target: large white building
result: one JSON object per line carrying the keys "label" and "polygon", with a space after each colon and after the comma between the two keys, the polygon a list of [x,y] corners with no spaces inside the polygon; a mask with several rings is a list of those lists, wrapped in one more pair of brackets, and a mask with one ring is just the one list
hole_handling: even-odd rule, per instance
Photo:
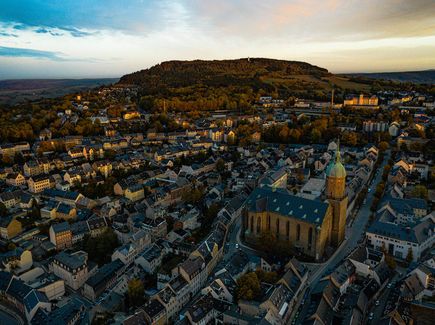
{"label": "large white building", "polygon": [[53,261],[50,265],[50,271],[60,278],[63,279],[68,286],[75,290],[79,289],[88,279],[89,275],[88,272],[88,265],[87,263],[88,257],[86,252],[80,251],[70,254],[62,251],[54,257]]}
{"label": "large white building", "polygon": [[423,252],[432,247],[435,243],[435,218],[433,215],[429,215],[417,223],[411,223],[407,226],[390,222],[385,222],[378,220],[373,223],[366,232],[369,247],[379,250],[385,249],[390,255],[400,259],[406,259],[410,251],[412,251],[412,260],[416,262],[421,258]]}

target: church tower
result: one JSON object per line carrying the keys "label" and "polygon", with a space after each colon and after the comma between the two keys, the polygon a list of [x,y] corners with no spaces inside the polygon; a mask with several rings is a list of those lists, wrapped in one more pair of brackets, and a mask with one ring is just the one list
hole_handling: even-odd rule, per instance
{"label": "church tower", "polygon": [[326,196],[329,203],[332,208],[333,213],[331,235],[330,237],[332,246],[337,248],[344,239],[345,235],[346,217],[348,200],[345,189],[346,181],[346,172],[345,168],[341,162],[340,157],[339,142],[335,154],[335,155],[331,160],[326,170]]}

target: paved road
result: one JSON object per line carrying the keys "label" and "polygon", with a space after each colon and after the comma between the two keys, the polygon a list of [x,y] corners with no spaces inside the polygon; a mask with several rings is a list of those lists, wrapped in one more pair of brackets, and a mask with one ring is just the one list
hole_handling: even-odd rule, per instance
{"label": "paved road", "polygon": [[[311,290],[316,287],[321,278],[332,272],[335,267],[341,263],[354,248],[356,248],[360,239],[364,238],[366,227],[368,223],[371,212],[370,208],[374,199],[374,195],[376,186],[382,179],[382,172],[390,157],[390,152],[386,152],[383,162],[375,173],[377,173],[370,184],[371,191],[367,194],[366,201],[359,210],[353,222],[350,227],[346,227],[346,239],[336,251],[331,258],[319,267],[319,269],[312,273],[309,279],[309,286]],[[307,315],[305,315],[308,304],[309,306],[309,301],[302,310],[298,319],[297,324],[301,324]]]}
{"label": "paved road", "polygon": [[20,325],[22,323],[17,320],[17,319],[7,312],[3,311],[5,310],[0,310],[0,324],[16,325]]}

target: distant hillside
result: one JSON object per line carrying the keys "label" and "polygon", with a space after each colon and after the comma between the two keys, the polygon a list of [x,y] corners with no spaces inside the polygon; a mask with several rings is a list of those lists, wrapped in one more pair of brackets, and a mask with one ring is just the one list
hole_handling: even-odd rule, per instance
{"label": "distant hillside", "polygon": [[409,82],[423,84],[435,84],[435,70],[425,70],[423,71],[418,71],[396,72],[392,72],[370,73],[361,73],[347,74],[348,76],[361,77],[366,77],[374,79],[391,80],[399,82]]}
{"label": "distant hillside", "polygon": [[103,85],[109,85],[115,83],[120,79],[116,78],[102,78],[100,79],[27,79],[5,80],[0,80],[0,103],[14,104],[21,101],[56,97],[75,92],[94,88]]}
{"label": "distant hillside", "polygon": [[119,85],[139,85],[143,108],[161,108],[163,98],[167,108],[172,108],[180,110],[225,108],[232,109],[241,108],[255,101],[258,96],[265,95],[271,95],[282,98],[288,98],[292,96],[319,99],[328,99],[332,88],[336,88],[338,98],[340,95],[338,90],[369,91],[370,87],[367,82],[361,83],[350,81],[348,77],[339,77],[332,74],[325,69],[304,62],[257,58],[243,59],[206,61],[202,60],[186,61],[170,61],[159,64],[147,69],[123,76],[119,81]]}
{"label": "distant hillside", "polygon": [[320,77],[329,75],[328,70],[302,62],[267,59],[256,59],[220,60],[206,61],[202,60],[186,61],[171,61],[165,62],[147,69],[123,76],[119,82],[123,84],[134,84],[149,88],[153,88],[164,85],[170,87],[182,87],[189,86],[193,84],[202,84],[210,86],[226,86],[230,84],[241,85],[246,85],[261,84],[264,77],[290,75],[314,75]]}

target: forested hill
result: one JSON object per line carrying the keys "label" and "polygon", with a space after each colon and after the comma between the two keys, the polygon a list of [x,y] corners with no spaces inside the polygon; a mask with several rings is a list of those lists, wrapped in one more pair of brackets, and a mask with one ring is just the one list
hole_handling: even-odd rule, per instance
{"label": "forested hill", "polygon": [[270,96],[287,100],[295,97],[308,99],[323,100],[330,100],[331,92],[334,88],[336,102],[341,102],[346,94],[371,93],[382,90],[419,90],[415,84],[403,84],[392,81],[385,81],[356,76],[341,76],[330,73],[325,69],[304,62],[257,58],[230,60],[218,60],[170,61],[161,63],[150,68],[122,76],[118,84],[124,86],[135,86],[139,88],[137,100],[140,108],[154,110],[163,108],[180,111],[226,109],[234,110],[248,109],[258,100],[259,96]]}
{"label": "forested hill", "polygon": [[252,58],[250,59],[222,60],[217,60],[207,61],[203,60],[185,61],[168,61],[154,66],[149,69],[143,70],[123,76],[119,82],[123,84],[133,84],[142,86],[148,88],[153,88],[161,86],[174,87],[184,87],[199,84],[210,86],[222,86],[237,85],[241,86],[250,85],[256,85],[260,86],[265,82],[264,78],[278,76],[283,77],[293,75],[313,75],[319,77],[328,76],[328,70],[303,62],[279,60],[259,58]]}
{"label": "forested hill", "polygon": [[147,69],[123,76],[119,81],[119,85],[134,85],[139,87],[139,105],[145,109],[161,109],[164,104],[166,108],[180,111],[197,110],[230,109],[244,109],[249,107],[261,96],[268,95],[278,98],[286,99],[294,97],[329,100],[332,88],[336,89],[335,95],[338,100],[347,91],[370,91],[370,85],[365,82],[353,82],[347,77],[339,77],[330,73],[325,69],[303,62],[258,58],[243,59],[206,61],[202,60],[186,61],[170,61],[162,63]]}

